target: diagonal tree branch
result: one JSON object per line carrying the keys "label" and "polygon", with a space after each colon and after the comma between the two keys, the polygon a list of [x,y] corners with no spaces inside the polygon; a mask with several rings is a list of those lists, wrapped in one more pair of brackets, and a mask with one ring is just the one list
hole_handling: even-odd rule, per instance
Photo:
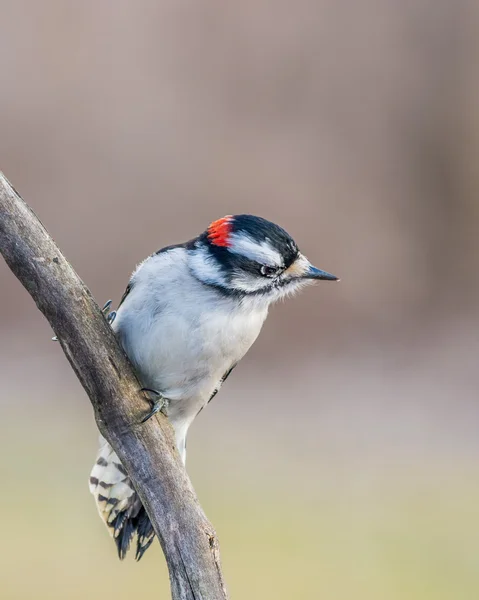
{"label": "diagonal tree branch", "polygon": [[139,393],[140,385],[126,356],[88,289],[64,257],[37,217],[0,172],[0,250],[10,268],[30,294],[53,328],[70,363],[91,401],[99,429],[112,446],[125,467],[145,507],[163,549],[168,566],[173,600],[226,600],[227,594],[220,566],[219,547],[215,531],[203,512],[177,452],[172,431],[167,419],[161,415],[143,424],[138,424],[147,409],[146,398]]}

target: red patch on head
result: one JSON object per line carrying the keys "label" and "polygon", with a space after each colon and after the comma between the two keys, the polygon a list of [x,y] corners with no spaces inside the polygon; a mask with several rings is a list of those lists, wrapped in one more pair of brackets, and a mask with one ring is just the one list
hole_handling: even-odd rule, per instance
{"label": "red patch on head", "polygon": [[233,217],[230,215],[228,215],[211,223],[207,230],[207,234],[208,238],[212,244],[219,246],[228,247],[231,245],[229,238],[232,228]]}

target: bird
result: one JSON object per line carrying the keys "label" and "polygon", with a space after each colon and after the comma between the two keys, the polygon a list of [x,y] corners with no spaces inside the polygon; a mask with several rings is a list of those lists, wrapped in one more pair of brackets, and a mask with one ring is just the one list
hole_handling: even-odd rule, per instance
{"label": "bird", "polygon": [[[164,247],[147,258],[135,269],[117,309],[109,320],[116,336],[132,364],[144,389],[153,395],[151,411],[140,420],[145,421],[159,410],[165,412],[174,430],[176,445],[182,461],[186,462],[186,439],[189,428],[197,415],[219,391],[221,386],[258,337],[271,305],[281,299],[293,294],[309,283],[320,280],[339,281],[337,277],[312,265],[289,234],[280,226],[261,217],[247,214],[225,216],[211,223],[203,233],[188,242]],[[89,480],[90,491],[94,495],[99,512],[116,543],[119,558],[123,560],[136,534],[136,559],[140,560],[155,536],[151,523],[126,471],[109,443],[101,437],[98,455]]]}

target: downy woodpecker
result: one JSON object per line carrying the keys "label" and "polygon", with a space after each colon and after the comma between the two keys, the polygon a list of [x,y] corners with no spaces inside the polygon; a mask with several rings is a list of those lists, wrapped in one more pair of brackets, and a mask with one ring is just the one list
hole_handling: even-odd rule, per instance
{"label": "downy woodpecker", "polygon": [[[134,272],[121,301],[112,327],[146,389],[157,395],[153,410],[143,420],[161,408],[165,411],[175,431],[177,448],[184,463],[186,456],[186,438],[188,430],[196,416],[216,394],[222,384],[256,339],[266,318],[270,304],[298,290],[306,284],[316,280],[339,280],[335,276],[313,267],[287,232],[277,225],[262,218],[250,215],[229,215],[211,223],[205,232],[189,242],[163,248],[143,261]],[[153,540],[155,535],[147,514],[125,470],[110,445],[102,437],[99,453],[90,477],[90,489],[96,500],[100,514],[116,542],[119,558],[124,558],[133,536],[137,534],[136,558],[140,559]]]}

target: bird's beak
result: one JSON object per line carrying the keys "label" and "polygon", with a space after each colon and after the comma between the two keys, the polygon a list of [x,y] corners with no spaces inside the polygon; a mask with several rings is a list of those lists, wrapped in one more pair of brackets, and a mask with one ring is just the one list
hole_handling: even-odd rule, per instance
{"label": "bird's beak", "polygon": [[309,264],[304,273],[302,274],[301,278],[305,279],[326,280],[335,281],[339,281],[339,278],[325,271],[319,269],[310,264]]}
{"label": "bird's beak", "polygon": [[296,260],[292,263],[288,269],[286,269],[285,274],[291,278],[296,279],[305,279],[322,280],[339,281],[339,278],[327,272],[314,267],[304,255],[300,254]]}

